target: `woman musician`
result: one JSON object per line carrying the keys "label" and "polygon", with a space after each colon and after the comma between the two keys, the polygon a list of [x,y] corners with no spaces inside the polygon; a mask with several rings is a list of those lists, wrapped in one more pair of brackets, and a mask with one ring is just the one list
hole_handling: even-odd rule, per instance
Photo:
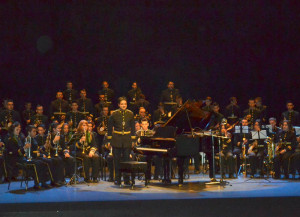
{"label": "woman musician", "polygon": [[[97,151],[97,149],[96,136],[89,130],[88,129],[88,122],[85,120],[81,120],[79,123],[76,134],[78,135],[78,140],[73,142],[73,151],[75,151],[74,145],[76,145],[76,157],[82,158],[83,162],[84,169],[85,175],[85,179],[84,177],[85,182],[89,183],[93,182],[96,183],[98,182],[99,166],[99,155]],[[92,167],[92,173],[90,177],[89,168]]]}

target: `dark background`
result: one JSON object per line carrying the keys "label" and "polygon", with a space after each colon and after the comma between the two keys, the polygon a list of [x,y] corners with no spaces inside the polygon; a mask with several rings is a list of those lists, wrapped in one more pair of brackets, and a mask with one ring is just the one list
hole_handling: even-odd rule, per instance
{"label": "dark background", "polygon": [[173,80],[185,99],[190,98],[203,98],[209,95],[223,106],[227,104],[229,96],[237,96],[241,105],[246,108],[249,97],[262,96],[265,104],[271,107],[271,114],[278,116],[285,108],[285,101],[291,98],[299,109],[299,31],[300,21],[298,1],[231,1],[199,1],[179,3],[171,0],[149,1],[112,1],[108,4],[103,1],[12,1],[1,3],[1,29],[0,33],[1,47],[0,63],[1,67],[0,86],[0,101],[4,98],[14,98],[17,108],[22,109],[25,101],[32,101],[34,105],[38,103],[48,106],[58,89],[64,89],[67,80],[73,80],[76,89],[86,88],[89,96],[96,102],[97,94],[103,80],[108,80],[118,96],[126,94],[134,80],[138,82],[149,101],[156,105],[160,94],[169,80]]}

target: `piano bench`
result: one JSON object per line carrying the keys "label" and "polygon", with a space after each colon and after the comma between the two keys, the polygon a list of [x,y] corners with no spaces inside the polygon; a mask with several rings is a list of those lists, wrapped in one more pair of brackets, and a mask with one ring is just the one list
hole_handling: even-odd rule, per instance
{"label": "piano bench", "polygon": [[148,182],[146,179],[147,163],[145,162],[131,161],[128,161],[124,162],[120,162],[120,173],[130,173],[131,175],[131,186],[132,190],[135,184],[135,174],[138,173],[144,173],[145,175],[145,186],[147,186]]}

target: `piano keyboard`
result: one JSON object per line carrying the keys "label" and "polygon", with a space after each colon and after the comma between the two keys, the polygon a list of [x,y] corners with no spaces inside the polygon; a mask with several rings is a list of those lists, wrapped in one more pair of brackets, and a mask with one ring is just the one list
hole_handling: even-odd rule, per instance
{"label": "piano keyboard", "polygon": [[168,149],[164,149],[152,148],[136,147],[136,150],[141,151],[155,152],[168,153]]}

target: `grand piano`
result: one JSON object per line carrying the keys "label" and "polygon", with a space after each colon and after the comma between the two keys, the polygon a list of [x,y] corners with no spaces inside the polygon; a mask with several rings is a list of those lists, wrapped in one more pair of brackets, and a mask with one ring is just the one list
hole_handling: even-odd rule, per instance
{"label": "grand piano", "polygon": [[147,165],[146,180],[151,180],[151,159],[153,155],[157,155],[163,157],[163,164],[164,176],[162,181],[165,183],[171,183],[170,174],[171,160],[174,156],[177,158],[178,170],[178,184],[183,185],[183,173],[184,169],[183,166],[185,158],[189,157],[197,153],[201,150],[201,146],[200,137],[194,133],[194,129],[197,127],[205,126],[209,117],[209,113],[204,111],[201,109],[202,103],[189,100],[187,100],[175,113],[167,122],[155,128],[155,134],[152,136],[145,136],[141,137],[141,146],[136,147],[136,151],[147,156]]}

